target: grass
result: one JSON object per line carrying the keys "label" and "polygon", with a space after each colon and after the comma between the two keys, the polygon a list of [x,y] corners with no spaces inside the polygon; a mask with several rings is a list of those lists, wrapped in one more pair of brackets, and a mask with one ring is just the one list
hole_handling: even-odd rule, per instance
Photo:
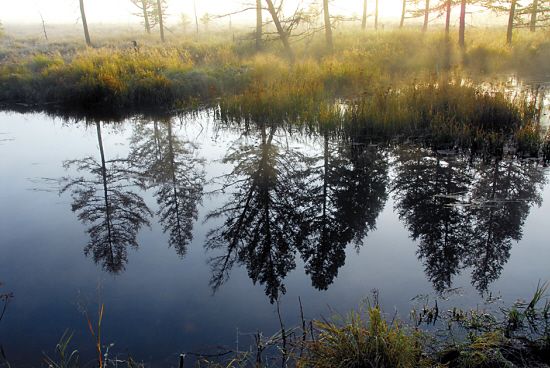
{"label": "grass", "polygon": [[[529,301],[518,301],[508,308],[463,310],[454,308],[445,312],[425,305],[422,309],[413,313],[416,317],[408,324],[397,319],[395,314],[390,322],[378,304],[376,293],[374,305],[368,303],[358,312],[352,312],[345,317],[335,317],[331,319],[313,321],[309,324],[303,319],[302,327],[291,329],[284,328],[272,337],[263,340],[258,332],[256,336],[259,349],[235,353],[228,356],[224,353],[217,358],[215,354],[196,361],[195,367],[220,368],[242,368],[247,367],[266,368],[279,366],[305,368],[416,368],[420,367],[489,368],[495,367],[548,368],[550,360],[550,302],[547,298],[548,283],[539,284]],[[56,347],[55,358],[46,357],[46,363],[51,367],[79,368],[79,351],[70,349],[71,335],[67,331]],[[117,359],[116,363],[130,367],[145,367],[129,357],[125,362]],[[258,357],[266,353],[269,347],[278,352],[267,359]],[[106,367],[113,364],[105,354],[105,360],[101,364]],[[422,323],[418,323],[420,314],[424,316]],[[430,328],[423,329],[423,323]]]}
{"label": "grass", "polygon": [[322,36],[294,43],[298,59],[293,65],[283,58],[278,43],[270,43],[260,54],[254,53],[251,41],[231,42],[219,37],[198,42],[187,39],[162,45],[156,44],[148,38],[140,40],[141,47],[137,52],[125,42],[104,39],[97,48],[88,48],[69,42],[42,47],[19,40],[10,48],[0,49],[0,104],[6,108],[30,107],[38,110],[113,111],[120,115],[151,110],[166,110],[204,106],[218,108],[219,117],[226,121],[278,121],[335,128],[360,129],[367,134],[384,137],[407,136],[424,136],[436,146],[443,144],[497,154],[510,139],[522,156],[548,155],[548,141],[535,120],[537,108],[525,91],[514,97],[500,84],[490,87],[479,82],[491,79],[493,74],[549,75],[550,65],[546,61],[550,53],[550,42],[546,32],[517,32],[513,47],[505,46],[499,27],[469,32],[467,49],[461,50],[438,30],[420,36],[417,30],[399,30],[359,33],[344,28],[335,35],[335,52],[327,55]]}
{"label": "grass", "polygon": [[385,320],[379,306],[367,308],[368,318],[365,322],[360,313],[352,313],[341,325],[328,321],[318,321],[314,324],[318,332],[318,340],[308,343],[306,356],[299,360],[298,366],[303,367],[332,368],[351,368],[368,367],[377,368],[388,367],[403,368],[420,366],[421,362],[422,343],[418,333],[407,333],[396,321],[390,324]]}
{"label": "grass", "polygon": [[353,97],[367,89],[375,90],[377,86],[403,80],[422,79],[450,68],[467,74],[488,73],[548,73],[550,68],[545,61],[550,54],[550,42],[541,31],[533,36],[527,32],[521,34],[516,44],[510,48],[492,38],[499,30],[472,33],[470,45],[463,54],[453,43],[448,43],[441,32],[433,32],[421,38],[416,30],[354,33],[348,31],[337,33],[335,54],[327,55],[320,36],[308,42],[304,41],[295,45],[299,60],[292,66],[282,57],[277,43],[270,44],[260,55],[251,52],[251,45],[218,41],[186,42],[165,45],[145,44],[137,53],[125,43],[105,42],[102,47],[90,49],[67,44],[67,50],[58,44],[46,49],[24,46],[7,48],[0,52],[0,92],[0,101],[33,104],[52,104],[86,107],[103,106],[125,109],[147,106],[162,106],[168,108],[198,100],[203,102],[240,93],[253,93],[258,90],[280,89],[315,99],[320,95],[328,97]]}

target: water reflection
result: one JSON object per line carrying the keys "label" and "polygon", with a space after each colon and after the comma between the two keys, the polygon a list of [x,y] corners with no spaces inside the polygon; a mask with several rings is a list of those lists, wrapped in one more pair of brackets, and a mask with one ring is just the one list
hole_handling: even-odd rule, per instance
{"label": "water reflection", "polygon": [[128,159],[133,169],[137,172],[141,184],[148,189],[153,189],[158,206],[157,215],[165,233],[169,233],[169,245],[175,248],[176,252],[182,257],[186,254],[187,248],[193,237],[192,233],[193,225],[198,216],[198,204],[202,197],[204,181],[204,161],[197,156],[197,146],[190,141],[181,139],[173,131],[173,122],[170,117],[161,121],[154,121],[151,125],[150,121],[135,121],[133,136],[130,143],[131,149]]}
{"label": "water reflection", "polygon": [[353,242],[357,248],[362,245],[367,233],[375,228],[376,219],[383,208],[387,197],[386,190],[388,182],[388,166],[386,154],[376,147],[345,140],[330,141],[327,132],[322,137],[323,144],[321,153],[307,157],[302,175],[305,180],[304,191],[298,195],[301,213],[301,231],[297,245],[305,264],[306,271],[311,277],[313,286],[319,289],[327,289],[337,276],[339,268],[345,264],[345,251],[348,245]]}
{"label": "water reflection", "polygon": [[129,167],[127,159],[106,159],[103,143],[101,122],[95,122],[100,158],[99,162],[93,157],[67,161],[63,164],[66,168],[73,167],[83,176],[74,178],[68,177],[63,178],[64,185],[61,192],[70,191],[73,200],[71,208],[77,215],[79,220],[89,226],[87,232],[90,238],[89,243],[85,247],[85,255],[91,255],[96,263],[100,263],[106,271],[114,273],[122,272],[127,261],[127,247],[137,248],[138,244],[136,240],[137,234],[140,228],[145,225],[149,225],[149,219],[152,214],[141,196],[131,189],[139,184]]}
{"label": "water reflection", "polygon": [[541,203],[540,192],[545,179],[542,169],[535,163],[500,159],[484,160],[455,155],[450,156],[433,153],[425,149],[408,147],[396,150],[396,178],[393,183],[396,210],[414,240],[419,242],[417,254],[424,266],[426,275],[436,290],[441,292],[451,287],[453,278],[465,267],[472,268],[472,284],[481,292],[486,291],[490,283],[498,279],[504,265],[508,261],[513,241],[519,241],[522,236],[522,227],[532,205]]}
{"label": "water reflection", "polygon": [[540,194],[544,180],[543,172],[537,165],[530,162],[523,162],[495,159],[489,162],[483,161],[478,162],[476,166],[476,178],[471,189],[473,205],[466,207],[466,215],[472,223],[472,237],[465,255],[465,264],[472,268],[472,283],[481,291],[486,290],[489,284],[499,278],[503,266],[509,260],[512,243],[522,239],[522,228],[533,204],[541,204],[542,199]]}
{"label": "water reflection", "polygon": [[221,250],[222,254],[214,257],[210,260],[212,271],[211,285],[215,289],[219,288],[228,277],[232,267],[237,263],[245,266],[252,281],[265,285],[265,292],[272,301],[276,299],[280,293],[285,291],[283,280],[291,269],[295,269],[295,244],[300,231],[301,215],[298,209],[296,193],[303,192],[303,182],[299,169],[302,159],[300,154],[284,146],[275,136],[276,132],[284,136],[286,132],[276,127],[263,124],[248,131],[230,147],[222,162],[232,164],[233,170],[221,178],[222,184],[220,191],[231,191],[231,196],[225,204],[208,215],[209,219],[222,217],[223,224],[209,232],[206,247],[211,250]]}
{"label": "water reflection", "polygon": [[[139,191],[150,191],[157,202],[156,216],[168,238],[168,244],[183,258],[191,244],[205,185],[214,187],[204,223],[208,230],[204,245],[210,257],[211,286],[215,291],[228,280],[234,267],[244,267],[253,283],[262,285],[271,303],[286,292],[284,280],[301,260],[314,288],[327,290],[345,264],[349,246],[360,251],[373,231],[391,191],[395,212],[415,242],[417,256],[435,290],[441,292],[453,287],[454,279],[463,272],[471,272],[472,284],[482,293],[499,277],[510,256],[512,245],[522,238],[522,228],[532,205],[541,203],[541,190],[545,180],[543,169],[537,163],[509,158],[492,159],[428,149],[419,144],[374,144],[348,132],[344,135],[326,131],[309,135],[273,124],[248,124],[244,127],[220,125],[217,133],[222,136],[237,136],[230,142],[225,142],[226,151],[220,159],[227,171],[220,175],[207,166],[198,142],[184,138],[177,130],[172,117],[152,120],[142,119],[133,120],[129,151],[126,158],[106,159],[101,134],[101,124],[96,122],[100,162],[91,157],[65,162],[66,167],[75,167],[83,176],[78,178],[64,178],[64,191],[70,191],[73,199],[72,209],[89,228],[90,241],[84,251],[109,272],[121,272],[127,261],[127,248],[138,248],[136,237],[141,227],[148,224],[153,213],[146,205]],[[205,177],[208,170],[213,179],[207,183]]]}

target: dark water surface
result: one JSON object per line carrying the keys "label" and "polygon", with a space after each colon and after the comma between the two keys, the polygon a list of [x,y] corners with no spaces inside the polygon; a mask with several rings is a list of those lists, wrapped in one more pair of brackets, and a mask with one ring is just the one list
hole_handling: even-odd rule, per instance
{"label": "dark water surface", "polygon": [[104,344],[115,343],[113,354],[132,354],[137,360],[159,364],[175,364],[180,352],[211,350],[220,345],[246,350],[251,343],[250,332],[275,333],[279,328],[274,300],[279,299],[285,324],[292,326],[299,322],[298,296],[302,299],[307,319],[355,309],[375,289],[379,290],[382,307],[406,318],[416,295],[451,295],[448,304],[475,307],[489,294],[501,295],[504,303],[531,296],[539,280],[549,280],[550,192],[545,168],[533,161],[489,160],[429,150],[417,144],[377,144],[364,137],[335,137],[270,126],[226,126],[207,113],[181,118],[128,120],[122,123],[68,122],[43,115],[0,113],[0,270],[1,292],[12,291],[15,295],[0,325],[0,344],[14,367],[39,365],[44,351],[51,353],[66,328],[75,332],[73,341],[87,361],[93,357],[94,346],[83,311],[95,318],[98,301],[106,306],[102,330]]}

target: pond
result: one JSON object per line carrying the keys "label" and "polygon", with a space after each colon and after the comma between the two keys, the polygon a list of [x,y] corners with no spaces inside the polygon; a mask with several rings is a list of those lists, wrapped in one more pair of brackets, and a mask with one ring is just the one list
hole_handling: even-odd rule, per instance
{"label": "pond", "polygon": [[443,305],[480,306],[488,297],[507,303],[531,296],[539,280],[549,280],[550,188],[546,166],[535,160],[481,158],[446,150],[434,151],[418,142],[376,142],[361,136],[346,137],[266,124],[228,124],[218,121],[211,110],[160,118],[133,118],[117,123],[91,119],[76,121],[39,114],[0,113],[0,291],[15,293],[0,324],[0,343],[13,367],[39,366],[45,353],[50,354],[65,330],[74,331],[73,342],[87,362],[94,358],[94,344],[85,315],[96,321],[98,304],[105,305],[102,332],[104,344],[114,343],[111,353],[152,364],[175,365],[180,353],[248,349],[257,330],[270,335],[279,329],[276,299],[287,327],[300,324],[300,298],[306,320],[355,310],[377,289],[382,307],[406,320],[417,295],[439,297]]}

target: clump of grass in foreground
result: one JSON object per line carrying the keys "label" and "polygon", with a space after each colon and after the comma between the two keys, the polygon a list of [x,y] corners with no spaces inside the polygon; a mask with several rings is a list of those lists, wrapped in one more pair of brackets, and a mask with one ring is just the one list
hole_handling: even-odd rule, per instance
{"label": "clump of grass in foreground", "polygon": [[368,319],[364,320],[360,313],[353,313],[340,325],[333,322],[326,322],[316,321],[315,326],[318,331],[318,337],[316,341],[307,344],[307,355],[300,360],[298,366],[303,367],[332,368],[349,368],[370,367],[374,368],[391,367],[399,368],[423,366],[422,351],[422,340],[418,331],[408,332],[397,322],[389,323],[385,320],[379,307],[368,307]]}

